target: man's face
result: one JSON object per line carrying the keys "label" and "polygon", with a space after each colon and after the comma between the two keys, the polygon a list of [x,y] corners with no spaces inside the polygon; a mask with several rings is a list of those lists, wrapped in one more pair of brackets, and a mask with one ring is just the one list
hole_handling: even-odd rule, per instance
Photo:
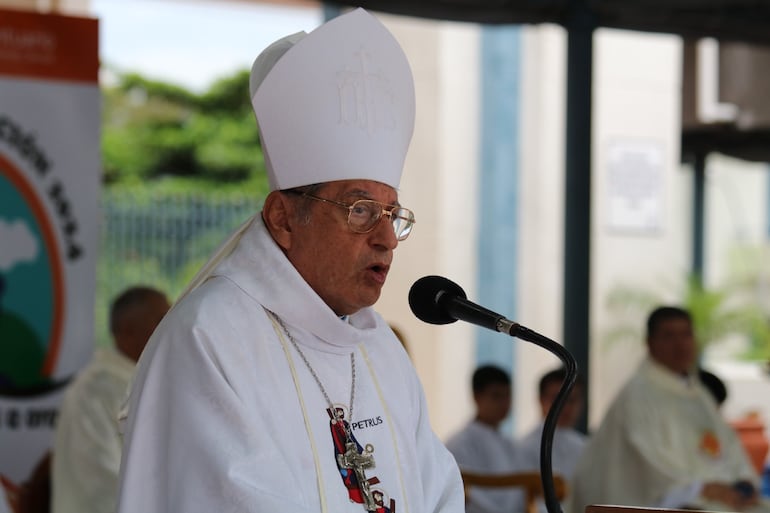
{"label": "man's face", "polygon": [[697,352],[693,328],[691,322],[684,318],[673,318],[660,321],[648,338],[649,355],[656,361],[673,372],[684,375],[692,369],[696,359]]}
{"label": "man's face", "polygon": [[[584,404],[583,393],[583,387],[579,384],[575,384],[562,408],[562,410],[556,423],[560,427],[572,428],[576,425],[583,411]],[[540,399],[541,410],[544,419],[550,410],[561,388],[561,382],[550,382],[544,387],[544,391]]]}
{"label": "man's face", "polygon": [[[347,223],[348,211],[342,207],[310,199],[310,214],[307,222],[293,223],[290,243],[285,250],[288,258],[307,282],[337,315],[352,314],[364,307],[373,305],[378,299],[387,276],[398,241],[388,217],[384,215],[372,231],[363,234],[352,232]],[[314,194],[319,197],[350,205],[358,199],[369,199],[389,205],[397,204],[398,199],[396,191],[391,187],[378,182],[366,180],[347,180],[328,183]]]}
{"label": "man's face", "polygon": [[149,296],[142,305],[122,322],[119,332],[114,335],[121,340],[115,340],[122,352],[136,361],[145,347],[155,329],[169,310],[170,306],[168,299],[160,294]]}
{"label": "man's face", "polygon": [[505,419],[510,410],[512,393],[511,386],[503,383],[494,383],[486,386],[479,392],[473,395],[477,410],[477,417],[480,421],[490,425],[496,426]]}

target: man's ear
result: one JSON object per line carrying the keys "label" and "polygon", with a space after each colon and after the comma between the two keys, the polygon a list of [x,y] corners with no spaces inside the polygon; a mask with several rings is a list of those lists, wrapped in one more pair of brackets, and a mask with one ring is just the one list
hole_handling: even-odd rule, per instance
{"label": "man's ear", "polygon": [[265,224],[272,237],[281,248],[286,251],[291,247],[292,237],[291,220],[293,213],[293,206],[287,196],[279,191],[272,191],[266,198],[263,206],[262,215]]}

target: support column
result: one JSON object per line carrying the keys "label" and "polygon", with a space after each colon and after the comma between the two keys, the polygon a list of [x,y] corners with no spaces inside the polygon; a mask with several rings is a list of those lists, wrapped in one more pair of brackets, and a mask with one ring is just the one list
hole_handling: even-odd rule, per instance
{"label": "support column", "polygon": [[[592,15],[584,1],[579,0],[574,2],[572,14],[566,25],[568,33],[567,66],[565,213],[563,336],[565,346],[576,359],[580,373],[587,378],[590,374],[589,346],[590,319],[591,231],[591,183],[592,105],[593,36],[595,26]],[[584,414],[577,427],[583,431],[587,431],[587,414]],[[586,378],[586,398],[590,397],[589,384]]]}

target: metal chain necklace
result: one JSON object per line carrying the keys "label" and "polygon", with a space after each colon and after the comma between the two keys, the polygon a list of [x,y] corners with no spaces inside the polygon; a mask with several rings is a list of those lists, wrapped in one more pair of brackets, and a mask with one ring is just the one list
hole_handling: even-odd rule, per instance
{"label": "metal chain necklace", "polygon": [[[287,336],[292,345],[299,355],[317,384],[329,407],[336,421],[343,420],[337,417],[337,411],[332,402],[318,376],[306,357],[304,353],[300,348],[299,345],[291,333],[287,328],[281,318],[271,312],[271,313]],[[351,382],[350,401],[348,409],[348,420],[352,422],[356,380],[355,363],[355,352],[350,352],[351,372]]]}
{"label": "metal chain necklace", "polygon": [[367,444],[366,449],[361,452],[357,443],[353,438],[350,426],[352,422],[356,383],[355,362],[355,352],[350,352],[351,372],[351,385],[350,402],[348,410],[348,422],[344,422],[344,418],[340,417],[317,374],[300,348],[298,343],[285,325],[282,319],[271,311],[272,316],[280,326],[299,355],[318,386],[327,403],[334,422],[343,427],[345,438],[345,451],[338,453],[336,459],[339,467],[348,469],[354,472],[361,495],[362,505],[366,511],[377,511],[378,505],[370,487],[373,480],[367,479],[364,471],[375,466],[373,455],[374,450],[371,444]]}

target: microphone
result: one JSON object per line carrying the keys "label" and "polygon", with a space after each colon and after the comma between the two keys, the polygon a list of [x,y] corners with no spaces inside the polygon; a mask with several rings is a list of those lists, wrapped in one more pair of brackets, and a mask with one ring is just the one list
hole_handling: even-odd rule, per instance
{"label": "microphone", "polygon": [[464,291],[460,286],[448,279],[441,276],[431,275],[418,279],[412,286],[409,292],[408,299],[411,310],[422,321],[432,324],[448,324],[460,320],[536,343],[542,336],[515,322],[507,319],[503,316],[468,300]]}
{"label": "microphone", "polygon": [[562,345],[503,316],[468,300],[464,290],[458,285],[445,277],[430,275],[419,279],[410,288],[408,299],[410,307],[415,316],[426,323],[442,325],[461,320],[531,342],[548,350],[560,358],[564,364],[566,372],[565,380],[546,417],[541,438],[540,456],[541,478],[543,486],[545,503],[548,513],[563,513],[555,489],[552,468],[552,448],[558,417],[577,378],[577,361]]}

